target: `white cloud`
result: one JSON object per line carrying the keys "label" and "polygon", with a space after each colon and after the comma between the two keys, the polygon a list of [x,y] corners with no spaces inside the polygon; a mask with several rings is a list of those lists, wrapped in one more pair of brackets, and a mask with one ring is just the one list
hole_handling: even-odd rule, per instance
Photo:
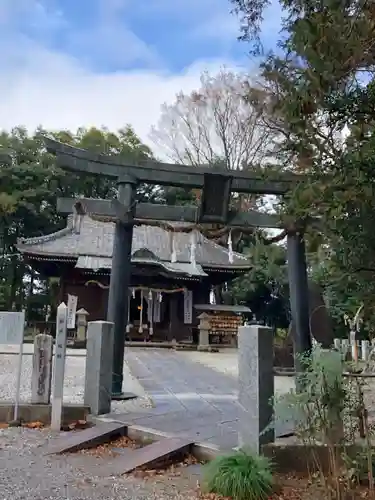
{"label": "white cloud", "polygon": [[[155,52],[120,22],[119,15],[129,8],[134,0],[96,0],[95,5],[99,12],[98,22],[85,31],[73,29],[59,9],[58,0],[0,0],[0,22],[4,28],[0,31],[0,47],[2,55],[2,69],[0,77],[0,128],[8,130],[21,124],[31,131],[40,125],[47,129],[67,129],[74,130],[81,126],[104,126],[113,131],[130,123],[142,139],[149,143],[150,127],[158,121],[161,105],[165,102],[172,102],[179,91],[188,92],[200,86],[200,75],[205,69],[215,73],[224,65],[228,68],[234,68],[235,64],[228,60],[198,61],[177,74],[168,71]],[[91,55],[97,62],[101,59],[120,67],[128,67],[132,63],[143,61],[143,70],[125,70],[109,73],[92,69]],[[52,39],[61,29],[66,30],[65,49],[71,53],[80,54],[79,60],[65,52],[48,49],[48,44],[53,46]],[[190,8],[196,13],[203,5],[197,0],[179,0],[180,7]],[[171,4],[170,0],[153,0],[150,9],[162,10]],[[212,7],[216,0],[208,0]],[[213,16],[212,20],[225,18]]]}
{"label": "white cloud", "polygon": [[179,90],[189,91],[199,86],[199,77],[203,70],[217,71],[222,65],[232,66],[229,61],[198,62],[177,75],[164,71],[130,71],[107,74],[94,73],[81,65],[78,61],[61,53],[49,51],[25,38],[19,39],[14,43],[7,59],[8,63],[3,69],[0,81],[0,90],[2,97],[0,101],[0,128],[9,129],[18,125],[23,125],[33,131],[39,124],[48,129],[69,129],[74,130],[80,126],[105,126],[110,129],[114,130],[130,123],[143,140],[149,142],[148,136],[151,125],[157,122],[160,111],[160,107],[163,102],[171,102]]}

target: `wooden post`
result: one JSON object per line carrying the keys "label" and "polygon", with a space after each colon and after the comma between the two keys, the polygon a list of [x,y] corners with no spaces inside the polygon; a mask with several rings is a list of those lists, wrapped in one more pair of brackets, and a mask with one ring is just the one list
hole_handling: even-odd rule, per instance
{"label": "wooden post", "polygon": [[178,298],[176,293],[171,293],[169,299],[169,311],[170,315],[169,322],[168,341],[171,342],[176,341],[176,329],[178,325],[178,304],[177,302]]}
{"label": "wooden post", "polygon": [[57,307],[56,326],[55,355],[53,369],[53,385],[52,394],[51,429],[54,431],[60,431],[61,426],[63,399],[63,390],[64,382],[65,364],[67,333],[67,305],[63,302]]}

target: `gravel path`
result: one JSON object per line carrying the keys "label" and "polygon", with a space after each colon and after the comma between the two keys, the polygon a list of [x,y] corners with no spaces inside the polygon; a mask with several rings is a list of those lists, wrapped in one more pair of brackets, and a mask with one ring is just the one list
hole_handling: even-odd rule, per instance
{"label": "gravel path", "polygon": [[113,477],[106,475],[106,465],[110,459],[80,454],[74,454],[62,456],[45,456],[42,449],[51,438],[51,433],[46,430],[38,430],[11,428],[0,430],[0,500],[143,500],[179,499],[193,500],[197,498],[195,491],[196,480],[194,476],[182,475],[181,477],[165,476],[145,480],[131,476]]}
{"label": "gravel path", "polygon": [[[67,349],[64,386],[64,403],[83,403],[85,367],[86,359],[86,350]],[[14,401],[16,382],[16,378],[18,358],[17,353],[17,347],[13,346],[2,345],[0,348],[0,401]],[[151,402],[141,385],[135,377],[133,377],[126,363],[126,356],[125,354],[124,371],[124,379],[123,390],[138,395],[138,399],[125,402],[112,402],[112,412],[118,413],[122,413],[126,411],[135,411],[141,407],[145,407],[150,406]],[[30,402],[31,398],[31,381],[33,344],[25,344],[22,366],[21,384],[20,401]]]}

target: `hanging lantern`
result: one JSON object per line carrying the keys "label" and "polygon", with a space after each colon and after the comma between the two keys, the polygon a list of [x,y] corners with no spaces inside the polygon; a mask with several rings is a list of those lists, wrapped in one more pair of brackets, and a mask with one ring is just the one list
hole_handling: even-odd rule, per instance
{"label": "hanging lantern", "polygon": [[149,330],[149,335],[152,336],[153,334],[153,294],[151,289],[150,288],[148,295],[148,307],[147,314],[148,312]]}

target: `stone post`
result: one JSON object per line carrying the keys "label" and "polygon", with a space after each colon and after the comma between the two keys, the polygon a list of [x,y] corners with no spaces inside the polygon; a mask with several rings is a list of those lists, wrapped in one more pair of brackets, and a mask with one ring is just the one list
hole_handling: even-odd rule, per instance
{"label": "stone post", "polygon": [[87,323],[87,318],[89,314],[83,307],[76,312],[77,320],[77,328],[76,341],[80,343],[84,343],[86,341]]}
{"label": "stone post", "polygon": [[210,346],[209,337],[210,328],[210,324],[209,320],[210,316],[207,313],[203,312],[197,318],[200,322],[198,327],[199,331],[199,339],[198,350],[209,350]]}
{"label": "stone post", "polygon": [[347,339],[342,339],[341,345],[342,349],[343,357],[345,359],[347,358],[349,350],[349,340]]}
{"label": "stone post", "polygon": [[361,345],[361,352],[362,360],[366,362],[367,362],[369,358],[370,346],[370,342],[367,340],[362,340]]}
{"label": "stone post", "polygon": [[87,350],[85,380],[84,404],[89,406],[92,414],[97,415],[105,414],[110,412],[111,408],[112,391],[113,353],[112,349],[114,338],[114,325],[110,322],[100,321],[88,322],[87,339]]}
{"label": "stone post", "polygon": [[342,344],[341,339],[337,338],[335,338],[334,341],[334,347],[337,351],[341,352],[342,350]]}
{"label": "stone post", "polygon": [[51,390],[52,364],[53,346],[53,338],[51,335],[43,334],[37,334],[34,340],[34,349],[32,365],[32,372],[31,389],[32,395],[31,400],[32,404],[50,404]]}
{"label": "stone post", "polygon": [[[239,447],[247,448],[259,453],[263,445],[274,441],[275,431],[271,424],[273,417],[274,380],[273,367],[273,333],[271,328],[258,325],[239,326],[238,332],[239,394],[240,411],[239,416]],[[270,429],[264,432],[269,425]]]}

